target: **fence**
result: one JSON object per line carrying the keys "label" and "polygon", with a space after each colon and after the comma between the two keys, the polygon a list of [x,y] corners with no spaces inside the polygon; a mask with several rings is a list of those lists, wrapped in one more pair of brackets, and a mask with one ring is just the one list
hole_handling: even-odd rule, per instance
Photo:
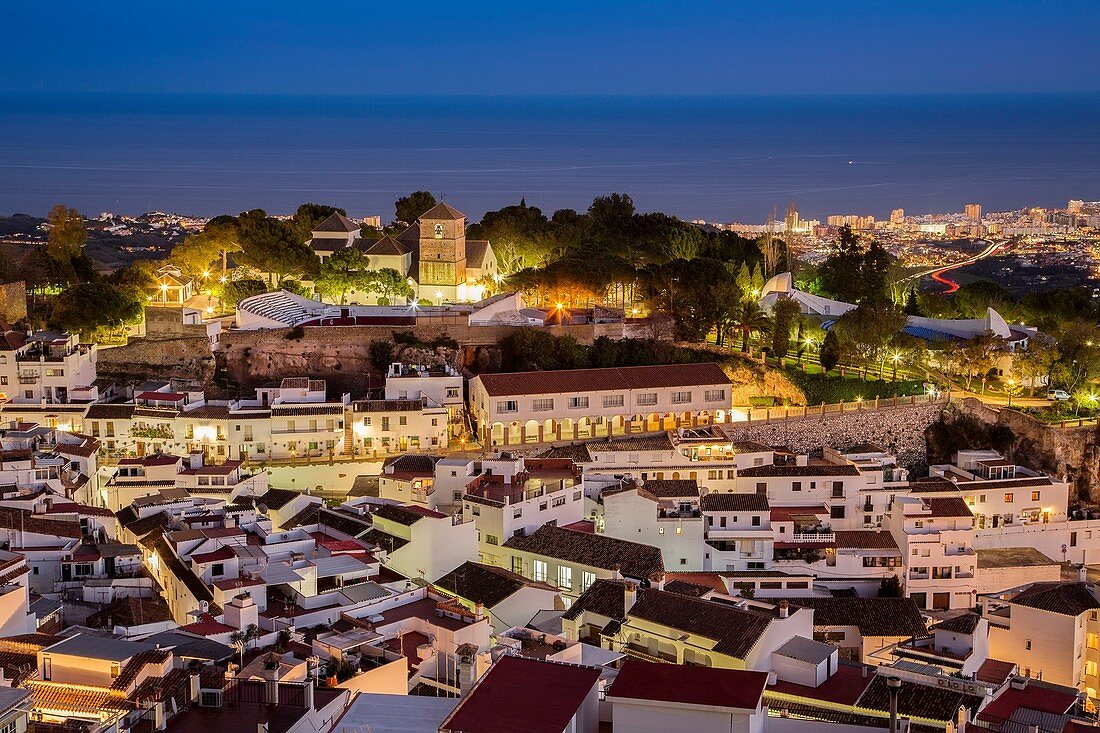
{"label": "fence", "polygon": [[937,396],[925,394],[906,397],[900,397],[849,402],[843,402],[813,406],[791,407],[751,408],[745,411],[747,422],[754,423],[784,421],[832,416],[864,411],[888,410],[941,403],[946,404],[950,398],[949,393]]}

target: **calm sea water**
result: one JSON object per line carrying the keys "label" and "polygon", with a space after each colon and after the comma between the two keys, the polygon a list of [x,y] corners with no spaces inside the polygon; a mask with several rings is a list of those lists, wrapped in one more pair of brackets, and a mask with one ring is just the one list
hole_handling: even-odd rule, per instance
{"label": "calm sea water", "polygon": [[910,213],[961,210],[964,202],[979,201],[989,210],[1064,205],[1069,198],[1100,199],[1100,96],[780,98],[425,98],[186,96],[0,96],[0,213],[42,213],[59,201],[93,214],[106,210],[133,214],[158,209],[206,216],[258,207],[288,213],[304,200],[336,204],[355,215],[380,214],[388,220],[395,197],[419,188],[432,190],[472,216],[525,198],[548,211],[562,207],[585,208],[595,195],[614,191],[629,192],[642,210],[664,210],[688,218],[761,222],[774,207],[781,213],[792,199],[806,218],[832,213],[870,213],[884,218],[891,208],[903,207]]}

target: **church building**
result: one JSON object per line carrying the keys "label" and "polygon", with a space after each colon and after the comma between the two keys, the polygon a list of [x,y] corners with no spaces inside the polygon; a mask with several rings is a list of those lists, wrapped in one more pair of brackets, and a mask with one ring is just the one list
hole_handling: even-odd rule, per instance
{"label": "church building", "polygon": [[[442,202],[420,216],[417,222],[395,237],[388,235],[377,241],[362,240],[350,229],[356,225],[336,213],[314,231],[311,245],[322,259],[341,247],[350,246],[360,248],[368,258],[371,270],[388,268],[396,270],[409,279],[418,300],[433,304],[479,301],[485,296],[484,282],[499,275],[498,264],[490,243],[484,240],[466,240],[466,215],[446,203]],[[352,294],[352,303],[357,300],[369,294]]]}

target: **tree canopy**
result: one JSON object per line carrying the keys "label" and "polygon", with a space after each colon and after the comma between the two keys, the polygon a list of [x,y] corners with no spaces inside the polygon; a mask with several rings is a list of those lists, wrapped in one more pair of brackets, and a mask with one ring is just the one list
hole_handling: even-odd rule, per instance
{"label": "tree canopy", "polygon": [[84,217],[74,208],[68,208],[63,205],[58,204],[49,211],[47,218],[49,229],[48,234],[47,251],[51,257],[59,261],[67,261],[78,257],[82,252],[87,239],[87,233]]}
{"label": "tree canopy", "polygon": [[58,325],[71,332],[89,335],[102,328],[113,329],[140,322],[143,312],[142,302],[137,296],[107,282],[97,281],[78,283],[65,288],[55,300],[52,319]]}
{"label": "tree canopy", "polygon": [[312,249],[300,239],[294,229],[289,223],[267,215],[263,210],[257,209],[240,214],[237,218],[241,251],[235,256],[238,263],[252,267],[261,272],[268,273],[273,285],[278,285],[288,278],[312,277],[316,272],[319,261]]}
{"label": "tree canopy", "polygon": [[395,220],[407,226],[413,224],[420,216],[428,211],[438,203],[432,192],[420,190],[397,199],[395,203]]}
{"label": "tree canopy", "polygon": [[301,242],[307,242],[312,236],[312,231],[321,223],[333,214],[338,213],[345,216],[347,215],[344,209],[329,205],[312,203],[303,203],[297,209],[295,213],[291,218],[290,223]]}
{"label": "tree canopy", "polygon": [[335,252],[320,265],[319,272],[314,282],[315,287],[321,295],[344,305],[348,292],[353,290],[370,291],[374,282],[373,273],[369,271],[369,258],[360,250],[353,247],[346,247]]}

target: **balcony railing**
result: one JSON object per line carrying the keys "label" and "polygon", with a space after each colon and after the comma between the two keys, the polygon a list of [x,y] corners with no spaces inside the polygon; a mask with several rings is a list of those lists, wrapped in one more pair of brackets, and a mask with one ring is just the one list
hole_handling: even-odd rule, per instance
{"label": "balcony railing", "polygon": [[791,541],[797,543],[830,543],[835,542],[835,534],[831,531],[818,531],[816,532],[797,532],[792,535]]}

